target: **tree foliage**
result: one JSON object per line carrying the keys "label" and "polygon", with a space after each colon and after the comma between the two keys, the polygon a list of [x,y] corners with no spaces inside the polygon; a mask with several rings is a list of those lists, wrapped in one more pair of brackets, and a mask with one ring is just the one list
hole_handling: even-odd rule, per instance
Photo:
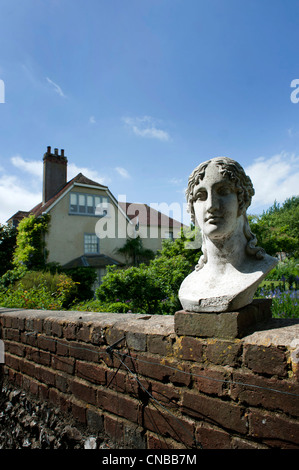
{"label": "tree foliage", "polygon": [[259,246],[262,246],[268,254],[273,255],[282,252],[294,257],[298,257],[299,251],[299,241],[298,237],[299,221],[299,196],[294,196],[289,198],[281,205],[275,201],[271,207],[260,216],[249,216],[249,221],[251,229],[257,238]]}
{"label": "tree foliage", "polygon": [[124,255],[126,259],[126,264],[129,265],[137,266],[141,263],[144,263],[154,258],[155,254],[152,250],[143,247],[142,239],[138,236],[135,238],[128,238],[123,246],[123,247],[117,249],[117,253]]}
{"label": "tree foliage", "polygon": [[37,270],[42,269],[46,266],[47,253],[44,236],[48,230],[50,219],[50,217],[47,213],[37,218],[33,215],[22,219],[18,226],[17,231],[16,248],[14,254],[13,263],[16,268],[22,265],[31,270]]}
{"label": "tree foliage", "polygon": [[13,268],[13,256],[16,244],[17,232],[16,228],[11,225],[0,225],[0,276],[2,276],[9,270]]}

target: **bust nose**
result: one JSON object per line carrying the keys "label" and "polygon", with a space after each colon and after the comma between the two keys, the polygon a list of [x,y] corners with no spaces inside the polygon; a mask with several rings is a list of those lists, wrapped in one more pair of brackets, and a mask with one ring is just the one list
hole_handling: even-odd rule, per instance
{"label": "bust nose", "polygon": [[206,204],[206,210],[211,213],[214,212],[219,209],[219,199],[217,194],[216,191],[211,190],[211,191],[208,192]]}

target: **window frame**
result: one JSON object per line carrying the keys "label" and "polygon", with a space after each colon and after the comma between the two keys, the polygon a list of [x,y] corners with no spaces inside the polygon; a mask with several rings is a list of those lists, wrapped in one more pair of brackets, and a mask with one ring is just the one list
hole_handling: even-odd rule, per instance
{"label": "window frame", "polygon": [[[95,233],[84,233],[83,242],[84,255],[99,254],[100,252],[100,240]],[[89,246],[95,245],[95,242],[91,241],[89,243],[86,239],[86,237],[95,237],[96,239],[96,251],[88,251],[87,252],[86,247]]]}
{"label": "window frame", "polygon": [[[101,195],[79,192],[74,192],[70,192],[69,205],[69,215],[91,216],[96,217],[109,217],[109,197],[105,195]],[[97,213],[97,207],[99,204],[103,205],[102,213]],[[96,203],[96,199],[97,200],[101,201]],[[92,207],[92,210],[87,210]],[[90,203],[92,198],[92,205]],[[82,204],[83,199],[84,203]]]}

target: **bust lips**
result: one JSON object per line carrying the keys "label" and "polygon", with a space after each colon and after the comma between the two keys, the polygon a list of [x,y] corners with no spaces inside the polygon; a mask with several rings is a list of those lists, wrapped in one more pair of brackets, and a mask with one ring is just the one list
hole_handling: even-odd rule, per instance
{"label": "bust lips", "polygon": [[217,222],[222,220],[223,218],[222,216],[210,215],[204,219],[204,222],[209,223],[217,223]]}

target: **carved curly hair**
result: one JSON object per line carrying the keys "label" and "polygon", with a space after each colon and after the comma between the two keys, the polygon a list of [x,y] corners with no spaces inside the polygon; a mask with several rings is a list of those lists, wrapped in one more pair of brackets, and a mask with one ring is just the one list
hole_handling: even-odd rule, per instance
{"label": "carved curly hair", "polygon": [[[227,157],[217,157],[202,163],[194,169],[189,178],[188,182],[188,186],[186,190],[186,195],[188,207],[188,211],[191,215],[192,222],[195,223],[194,202],[196,201],[196,197],[194,194],[194,187],[204,178],[206,169],[211,162],[215,163],[219,168],[220,173],[234,183],[239,205],[240,214],[242,214],[244,218],[244,234],[248,242],[246,247],[246,251],[249,255],[254,256],[258,259],[262,259],[265,254],[264,250],[256,245],[257,241],[255,235],[251,232],[246,212],[247,208],[250,206],[252,198],[255,193],[250,177],[246,175],[245,171],[239,163]],[[203,254],[199,261],[199,263],[196,267],[196,269],[200,269],[207,261],[207,256],[205,248],[205,241],[203,235],[203,241],[202,248]]]}

